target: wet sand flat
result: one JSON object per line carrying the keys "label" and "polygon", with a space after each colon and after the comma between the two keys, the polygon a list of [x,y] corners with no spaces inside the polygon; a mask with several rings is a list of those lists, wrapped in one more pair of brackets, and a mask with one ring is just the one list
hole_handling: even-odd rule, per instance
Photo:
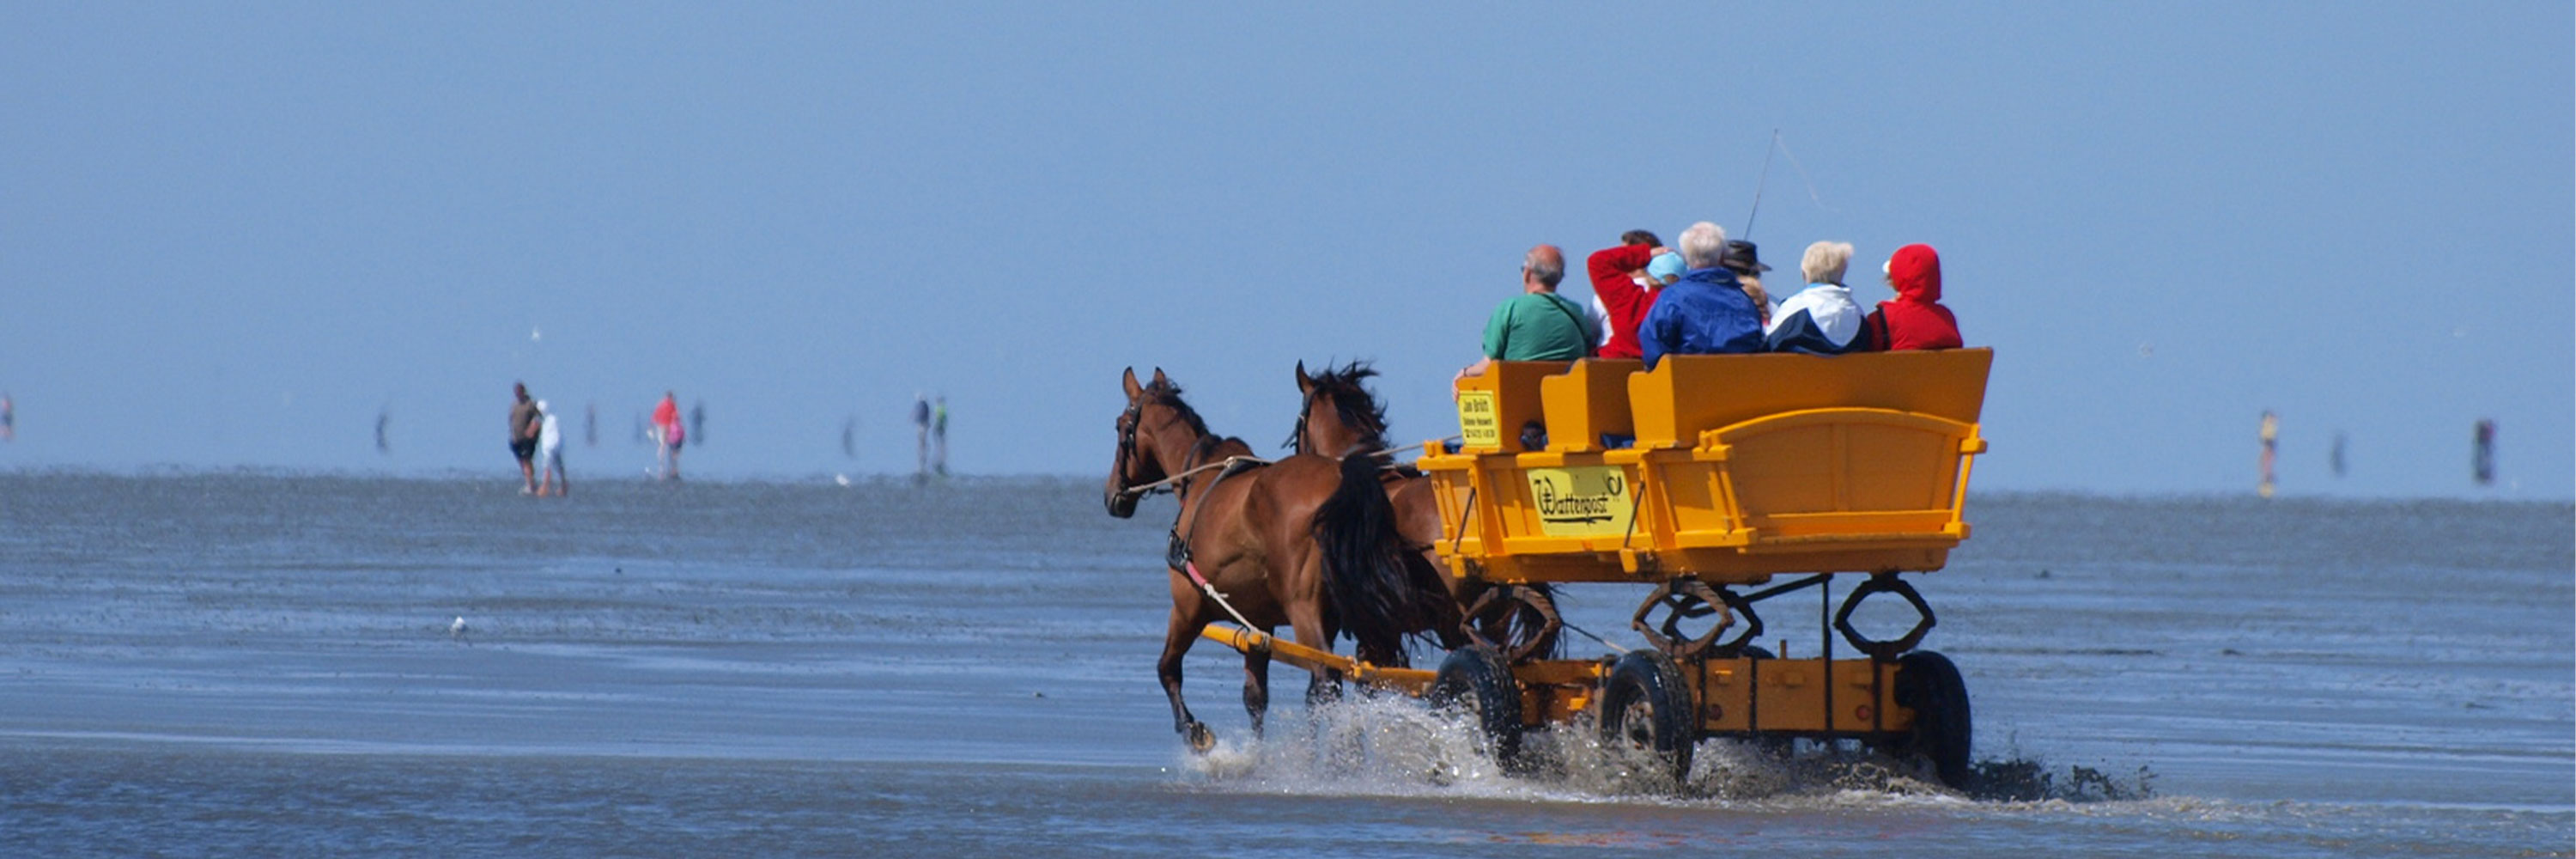
{"label": "wet sand flat", "polygon": [[[525,499],[507,482],[263,475],[0,474],[0,828],[0,851],[16,856],[446,851],[460,855],[853,855],[896,844],[907,855],[1510,855],[1580,848],[1908,855],[2154,850],[2203,855],[2568,855],[2576,843],[2576,519],[2568,504],[1972,496],[1976,534],[1945,570],[1916,579],[1941,620],[1926,644],[1958,661],[1975,704],[1979,758],[2044,778],[2027,799],[1958,796],[1855,757],[1778,761],[1716,741],[1682,794],[1637,794],[1578,772],[1512,779],[1446,755],[1465,740],[1406,701],[1362,701],[1310,721],[1297,701],[1302,675],[1275,668],[1272,735],[1255,742],[1237,702],[1241,660],[1210,644],[1189,660],[1189,700],[1226,742],[1210,760],[1182,754],[1152,670],[1168,604],[1160,559],[1168,500],[1121,522],[1100,513],[1097,482],[1043,479],[855,483],[588,483],[571,499]],[[1600,585],[1568,594],[1569,619],[1618,642],[1640,592]],[[1765,610],[1792,653],[1814,652],[1812,621]],[[1870,611],[1863,624],[1902,625],[1903,613]]]}

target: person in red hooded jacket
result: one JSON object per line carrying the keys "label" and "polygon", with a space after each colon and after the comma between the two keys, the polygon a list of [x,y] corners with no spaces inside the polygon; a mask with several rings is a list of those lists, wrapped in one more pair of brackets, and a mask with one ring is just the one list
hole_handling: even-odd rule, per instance
{"label": "person in red hooded jacket", "polygon": [[1654,232],[1638,229],[1622,234],[1620,246],[1595,252],[1587,258],[1587,270],[1593,285],[1595,299],[1606,317],[1606,338],[1598,350],[1598,358],[1639,359],[1642,355],[1637,328],[1655,300],[1656,290],[1636,281],[1655,256],[1667,252]]}
{"label": "person in red hooded jacket", "polygon": [[1952,312],[1939,303],[1942,293],[1939,260],[1933,248],[1924,244],[1911,244],[1898,249],[1882,269],[1898,298],[1883,302],[1863,322],[1863,336],[1870,351],[1923,350],[1962,347],[1963,341]]}

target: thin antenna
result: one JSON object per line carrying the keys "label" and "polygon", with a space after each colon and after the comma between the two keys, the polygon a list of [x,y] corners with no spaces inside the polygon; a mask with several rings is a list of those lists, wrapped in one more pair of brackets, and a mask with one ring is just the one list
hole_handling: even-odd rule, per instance
{"label": "thin antenna", "polygon": [[1775,142],[1781,154],[1787,156],[1808,190],[1812,201],[1820,209],[1826,212],[1839,215],[1839,211],[1824,203],[1816,190],[1812,179],[1804,169],[1802,162],[1796,157],[1794,151],[1787,146],[1784,140],[1777,137],[1775,132]]}
{"label": "thin antenna", "polygon": [[1758,215],[1759,206],[1764,188],[1767,186],[1767,174],[1774,152],[1779,148],[1779,129],[1775,128],[1769,146],[1766,151],[1764,164],[1757,180],[1757,190],[1753,200],[1752,210],[1749,215],[1741,238],[1750,241],[1755,220]]}

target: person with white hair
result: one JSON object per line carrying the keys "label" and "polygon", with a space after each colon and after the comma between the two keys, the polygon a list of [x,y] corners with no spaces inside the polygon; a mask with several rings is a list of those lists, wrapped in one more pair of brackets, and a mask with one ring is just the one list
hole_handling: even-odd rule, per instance
{"label": "person with white hair", "polygon": [[1652,370],[1666,354],[1758,353],[1764,345],[1759,313],[1731,270],[1723,266],[1728,245],[1723,229],[1703,220],[1682,232],[1678,246],[1687,269],[1678,281],[1662,289],[1639,327],[1639,338],[1645,367]]}
{"label": "person with white hair", "polygon": [[1843,282],[1854,247],[1847,242],[1818,241],[1806,248],[1800,267],[1807,285],[1779,305],[1765,331],[1766,351],[1832,355],[1853,351],[1865,316]]}

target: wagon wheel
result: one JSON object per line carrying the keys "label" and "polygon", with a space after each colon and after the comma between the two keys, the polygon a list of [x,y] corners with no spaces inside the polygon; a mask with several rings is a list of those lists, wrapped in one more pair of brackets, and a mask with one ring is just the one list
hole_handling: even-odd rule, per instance
{"label": "wagon wheel", "polygon": [[1968,790],[1973,773],[1971,766],[1972,720],[1970,702],[1961,676],[1951,661],[1934,651],[1916,651],[1899,658],[1893,691],[1894,702],[1914,710],[1913,732],[1897,747],[1903,754],[1925,756],[1934,766],[1940,781],[1955,789]]}
{"label": "wagon wheel", "polygon": [[1486,744],[1486,751],[1508,773],[1526,770],[1520,752],[1523,729],[1521,689],[1505,657],[1491,646],[1477,645],[1452,651],[1440,665],[1427,698],[1436,711],[1467,716],[1477,727]]}
{"label": "wagon wheel", "polygon": [[1676,788],[1686,782],[1699,733],[1693,694],[1674,659],[1658,651],[1638,650],[1623,654],[1614,664],[1603,686],[1600,720],[1604,742],[1615,752],[1647,753],[1656,759],[1655,775],[1669,779]]}
{"label": "wagon wheel", "polygon": [[1498,650],[1511,665],[1553,653],[1562,629],[1562,621],[1547,590],[1523,585],[1502,585],[1486,589],[1462,614],[1461,628],[1471,642]]}

